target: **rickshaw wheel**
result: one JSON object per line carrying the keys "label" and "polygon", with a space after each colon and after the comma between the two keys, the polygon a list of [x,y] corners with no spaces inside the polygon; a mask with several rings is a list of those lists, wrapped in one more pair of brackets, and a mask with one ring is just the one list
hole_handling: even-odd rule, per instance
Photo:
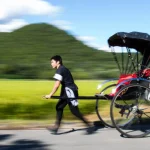
{"label": "rickshaw wheel", "polygon": [[113,128],[114,127],[111,120],[110,113],[110,107],[112,99],[112,98],[107,97],[106,95],[110,93],[111,93],[112,89],[114,89],[116,86],[116,84],[112,84],[106,87],[102,90],[101,91],[101,92],[103,96],[99,99],[99,97],[96,101],[96,111],[97,115],[100,120],[105,126]]}
{"label": "rickshaw wheel", "polygon": [[130,84],[126,86],[125,86],[118,91],[114,97],[111,104],[110,114],[112,122],[113,123],[115,128],[125,137],[134,138],[138,138],[143,137],[149,134],[150,132],[150,89],[146,86],[141,84],[133,83],[135,84]]}

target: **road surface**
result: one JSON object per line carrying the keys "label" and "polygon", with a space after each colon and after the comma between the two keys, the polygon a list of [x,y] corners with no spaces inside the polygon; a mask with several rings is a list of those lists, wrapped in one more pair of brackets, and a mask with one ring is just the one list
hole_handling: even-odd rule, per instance
{"label": "road surface", "polygon": [[58,135],[54,135],[49,132],[46,128],[35,129],[15,130],[0,130],[0,150],[100,150],[98,149],[105,150],[132,150],[134,149],[139,150],[143,149],[144,150],[149,150],[150,136],[145,138],[138,138],[134,139],[121,137],[119,132],[117,130],[110,128],[101,127],[93,134],[87,135],[84,127],[77,127],[73,132],[71,127],[63,127],[65,128],[61,128]]}

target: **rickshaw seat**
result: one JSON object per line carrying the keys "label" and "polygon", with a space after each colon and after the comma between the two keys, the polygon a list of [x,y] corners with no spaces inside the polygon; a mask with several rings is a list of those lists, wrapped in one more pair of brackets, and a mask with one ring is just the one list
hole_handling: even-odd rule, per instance
{"label": "rickshaw seat", "polygon": [[[122,82],[129,79],[133,78],[137,78],[137,74],[135,73],[131,74],[121,74],[117,83],[117,85]],[[131,81],[126,81],[128,82],[124,82],[124,84],[128,85],[130,82]]]}
{"label": "rickshaw seat", "polygon": [[147,68],[143,70],[142,73],[143,77],[146,78],[150,77],[150,68]]}

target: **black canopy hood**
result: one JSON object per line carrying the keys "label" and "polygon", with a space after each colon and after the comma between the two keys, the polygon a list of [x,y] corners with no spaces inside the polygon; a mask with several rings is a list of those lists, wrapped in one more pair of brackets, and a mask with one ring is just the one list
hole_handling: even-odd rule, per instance
{"label": "black canopy hood", "polygon": [[109,46],[115,46],[126,47],[135,49],[143,54],[146,52],[146,53],[150,54],[150,35],[146,33],[136,32],[132,32],[128,33],[124,32],[120,32],[116,33],[109,38],[108,41]]}

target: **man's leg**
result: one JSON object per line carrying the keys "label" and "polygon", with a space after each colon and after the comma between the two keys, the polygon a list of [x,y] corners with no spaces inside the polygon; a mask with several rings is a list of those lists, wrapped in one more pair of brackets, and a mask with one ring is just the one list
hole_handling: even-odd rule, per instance
{"label": "man's leg", "polygon": [[56,120],[55,124],[56,128],[60,128],[58,127],[60,126],[63,115],[63,110],[66,105],[67,105],[67,101],[65,100],[60,99],[57,104],[56,107],[56,112],[57,112],[56,116]]}
{"label": "man's leg", "polygon": [[87,127],[90,127],[90,123],[86,120],[80,112],[78,106],[74,106],[71,104],[69,104],[70,109],[73,115],[74,115],[85,123]]}
{"label": "man's leg", "polygon": [[71,104],[69,104],[70,109],[73,114],[78,118],[83,121],[86,125],[88,127],[86,131],[87,131],[87,134],[91,134],[95,132],[95,130],[94,126],[91,126],[90,124],[83,116],[80,112],[78,106],[74,106]]}
{"label": "man's leg", "polygon": [[[94,131],[93,127],[92,129],[90,123],[86,120],[80,112],[78,106],[78,102],[76,98],[78,97],[78,90],[77,89],[73,90],[69,88],[64,89],[66,90],[66,94],[68,98],[71,98],[70,100],[68,99],[68,104],[71,111],[73,115],[74,115],[85,123],[88,128],[87,131],[88,134],[90,134],[94,132]],[[74,98],[76,99],[73,99]]]}
{"label": "man's leg", "polygon": [[63,114],[63,110],[66,105],[67,105],[67,101],[65,100],[60,99],[57,104],[56,106],[56,110],[57,114],[56,112],[56,118],[55,125],[51,127],[46,128],[49,130],[54,134],[56,134],[58,130],[61,123],[62,118]]}
{"label": "man's leg", "polygon": [[68,104],[71,111],[73,115],[74,115],[81,120],[88,126],[89,126],[89,125],[88,121],[84,118],[80,112],[78,107],[78,103],[76,97],[77,99],[78,95],[78,90],[77,89],[73,90],[67,87],[64,89],[66,90],[66,94],[68,98],[75,98],[75,99],[70,99],[71,100],[68,99]]}

